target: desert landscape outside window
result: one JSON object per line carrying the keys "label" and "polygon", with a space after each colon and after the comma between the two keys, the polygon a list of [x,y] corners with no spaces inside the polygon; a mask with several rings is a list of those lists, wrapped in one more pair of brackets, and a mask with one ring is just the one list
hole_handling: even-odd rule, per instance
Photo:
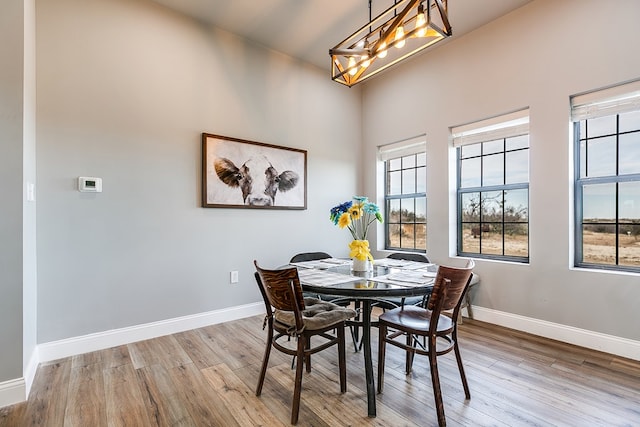
{"label": "desert landscape outside window", "polygon": [[575,145],[575,186],[576,238],[575,265],[581,267],[640,271],[640,84],[636,83],[572,98],[572,111]]}
{"label": "desert landscape outside window", "polygon": [[454,143],[457,147],[458,185],[457,191],[458,201],[458,255],[509,260],[519,262],[529,262],[529,154],[528,109],[515,113],[452,129]]}
{"label": "desert landscape outside window", "polygon": [[427,245],[427,206],[426,187],[427,183],[425,141],[424,135],[418,137],[381,147],[380,152],[381,158],[384,162],[385,178],[384,208],[385,216],[385,249],[421,252],[425,252]]}

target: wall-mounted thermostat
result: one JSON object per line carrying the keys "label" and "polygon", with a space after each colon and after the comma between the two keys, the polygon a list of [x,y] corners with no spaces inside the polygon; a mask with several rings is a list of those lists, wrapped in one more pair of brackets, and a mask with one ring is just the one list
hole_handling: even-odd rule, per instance
{"label": "wall-mounted thermostat", "polygon": [[94,177],[78,177],[78,188],[80,192],[102,192],[102,179]]}

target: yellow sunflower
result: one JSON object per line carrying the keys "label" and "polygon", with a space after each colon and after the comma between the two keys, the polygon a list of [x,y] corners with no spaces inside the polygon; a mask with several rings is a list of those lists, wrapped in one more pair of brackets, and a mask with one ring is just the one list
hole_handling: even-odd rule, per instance
{"label": "yellow sunflower", "polygon": [[342,229],[350,225],[351,223],[351,215],[350,217],[349,213],[343,213],[339,218],[338,223],[337,225]]}
{"label": "yellow sunflower", "polygon": [[348,212],[350,216],[351,216],[353,220],[357,220],[361,218],[363,214],[363,211],[361,206],[359,205],[355,205],[350,208]]}

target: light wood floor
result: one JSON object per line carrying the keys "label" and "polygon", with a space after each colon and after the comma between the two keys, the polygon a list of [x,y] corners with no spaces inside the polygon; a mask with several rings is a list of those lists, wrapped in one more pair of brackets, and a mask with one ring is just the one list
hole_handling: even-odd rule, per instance
{"label": "light wood floor", "polygon": [[[294,372],[290,368],[291,360],[273,350],[262,396],[256,397],[254,391],[264,349],[265,333],[262,329],[262,315],[42,364],[39,368],[28,402],[0,409],[0,426],[255,426],[289,425]],[[472,397],[466,402],[452,354],[438,358],[448,426],[640,426],[640,363],[474,321],[465,321],[460,329],[462,353]],[[314,356],[312,373],[304,376],[299,426],[426,426],[437,425],[428,365],[426,358],[417,358],[412,375],[408,377],[403,374],[403,352],[388,345],[384,393],[378,396],[378,417],[371,419],[367,417],[362,353],[354,353],[352,345],[347,352],[348,392],[341,396],[337,379],[337,353],[334,347]],[[374,367],[377,354],[374,346]]]}

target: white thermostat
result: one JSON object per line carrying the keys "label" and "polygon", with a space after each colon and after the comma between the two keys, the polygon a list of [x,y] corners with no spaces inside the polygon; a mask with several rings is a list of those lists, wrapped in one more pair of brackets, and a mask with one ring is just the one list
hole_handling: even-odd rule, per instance
{"label": "white thermostat", "polygon": [[78,188],[80,192],[102,192],[102,179],[94,177],[78,177]]}

